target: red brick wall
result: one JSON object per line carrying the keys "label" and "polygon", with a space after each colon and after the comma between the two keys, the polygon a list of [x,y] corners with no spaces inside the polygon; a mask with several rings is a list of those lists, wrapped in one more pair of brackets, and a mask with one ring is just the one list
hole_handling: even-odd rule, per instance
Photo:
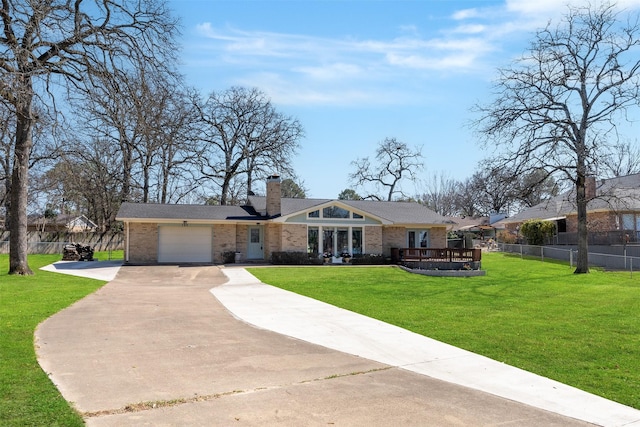
{"label": "red brick wall", "polygon": [[[591,212],[587,214],[587,227],[589,232],[604,232],[617,230],[616,219],[616,215],[611,212]],[[567,215],[566,221],[567,227],[567,232],[577,232],[577,214]]]}

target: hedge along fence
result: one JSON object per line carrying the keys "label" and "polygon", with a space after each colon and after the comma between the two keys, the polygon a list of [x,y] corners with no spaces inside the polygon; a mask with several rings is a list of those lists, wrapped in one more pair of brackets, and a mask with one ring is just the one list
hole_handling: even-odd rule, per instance
{"label": "hedge along fence", "polygon": [[[109,232],[104,233],[86,232],[41,232],[34,231],[28,232],[27,243],[27,249],[29,254],[49,254],[62,253],[65,244],[76,243],[90,246],[96,251],[101,251],[120,250],[124,249],[124,233],[120,232],[119,233]],[[0,253],[4,254],[9,253],[9,231],[0,231]]]}

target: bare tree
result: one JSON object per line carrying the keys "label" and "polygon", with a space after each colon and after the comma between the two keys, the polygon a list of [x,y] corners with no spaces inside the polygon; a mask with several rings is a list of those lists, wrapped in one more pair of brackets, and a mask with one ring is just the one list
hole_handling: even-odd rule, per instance
{"label": "bare tree", "polygon": [[621,142],[613,146],[610,152],[605,154],[600,158],[599,167],[599,171],[603,178],[608,178],[618,177],[640,173],[640,146],[627,142]]}
{"label": "bare tree", "polygon": [[7,229],[10,223],[9,212],[10,201],[9,196],[11,192],[11,161],[13,158],[13,143],[12,138],[15,127],[15,116],[4,104],[0,103],[0,148],[1,152],[0,159],[0,181],[3,185],[0,189],[0,211],[4,211],[4,225]]}
{"label": "bare tree", "polygon": [[[116,72],[93,76],[91,89],[82,93],[80,98],[74,100],[74,106],[78,116],[78,128],[84,135],[82,143],[91,146],[97,141],[105,142],[110,141],[117,149],[118,161],[121,171],[118,177],[120,183],[118,196],[122,202],[132,200],[131,195],[133,191],[136,159],[136,147],[143,144],[142,140],[143,126],[139,121],[140,115],[136,108],[139,94],[135,91],[134,86],[138,83],[134,72],[116,70]],[[77,147],[70,147],[72,153]]]}
{"label": "bare tree", "polygon": [[432,210],[444,216],[455,216],[458,212],[456,202],[459,189],[461,185],[458,181],[452,178],[445,172],[441,172],[432,174],[431,179],[427,181],[426,190],[419,198],[422,203]]}
{"label": "bare tree", "polygon": [[110,140],[102,139],[83,141],[82,150],[70,150],[61,155],[55,166],[49,169],[35,180],[40,184],[39,190],[46,195],[47,206],[54,207],[59,213],[78,215],[83,214],[95,222],[101,230],[106,231],[113,228],[116,213],[121,203],[120,195],[122,182],[120,178],[121,172],[119,147]]}
{"label": "bare tree", "polygon": [[121,161],[121,173],[118,178],[122,183],[120,197],[121,201],[132,201],[135,194],[140,196],[139,200],[145,203],[153,201],[164,203],[177,200],[194,189],[195,181],[186,179],[194,164],[197,156],[195,144],[195,124],[197,117],[187,90],[183,86],[181,78],[169,69],[147,69],[145,64],[137,64],[137,69],[124,73],[116,73],[93,79],[93,88],[76,101],[79,120],[77,128],[82,129],[89,143],[97,139],[110,140],[119,149]]}
{"label": "bare tree", "polygon": [[532,207],[550,199],[550,198],[559,194],[560,189],[553,176],[543,169],[536,169],[522,175],[513,177],[516,182],[515,194],[516,198],[523,207]]}
{"label": "bare tree", "polygon": [[553,173],[559,172],[575,186],[578,223],[578,252],[576,273],[588,273],[586,180],[598,158],[606,151],[607,141],[616,139],[619,120],[624,120],[626,110],[640,102],[640,85],[638,73],[640,69],[639,34],[638,16],[631,17],[625,22],[621,22],[612,5],[604,5],[593,9],[587,7],[571,8],[557,27],[549,26],[537,32],[528,52],[511,67],[501,70],[495,86],[495,100],[492,104],[476,106],[480,116],[476,124],[477,128],[486,139],[504,148],[505,164],[514,165],[516,174],[540,168]]}
{"label": "bare tree", "polygon": [[478,200],[475,194],[475,184],[471,176],[461,183],[456,195],[456,209],[459,215],[473,217],[481,215],[478,205]]}
{"label": "bare tree", "polygon": [[200,122],[203,127],[201,135],[203,146],[201,151],[200,172],[204,179],[217,183],[220,187],[219,204],[224,205],[228,204],[233,180],[241,175],[246,177],[245,194],[251,193],[253,179],[258,174],[291,171],[291,159],[299,147],[299,140],[303,135],[303,129],[298,120],[278,112],[264,93],[255,88],[233,87],[223,92],[213,92],[203,103],[195,102],[200,114]]}
{"label": "bare tree", "polygon": [[379,143],[376,151],[375,162],[372,164],[368,157],[358,159],[350,163],[356,169],[349,176],[350,180],[358,187],[373,185],[376,191],[386,191],[386,196],[382,197],[378,194],[372,193],[363,198],[367,199],[386,200],[391,201],[396,193],[403,198],[409,198],[400,187],[403,179],[408,178],[414,181],[417,179],[417,174],[423,167],[423,157],[420,148],[411,149],[406,143],[399,141],[395,138],[387,138]]}
{"label": "bare tree", "polygon": [[494,166],[489,163],[484,167],[475,172],[470,181],[472,186],[472,191],[476,199],[476,206],[482,215],[488,216],[492,213],[510,213],[517,201],[519,196],[518,189],[518,179],[517,175],[508,169],[503,167]]}
{"label": "bare tree", "polygon": [[[12,209],[10,209],[12,181],[12,170],[14,159],[16,116],[12,108],[5,103],[0,103],[0,181],[2,185],[0,192],[0,210],[4,210],[5,228],[10,229]],[[57,142],[58,128],[62,128],[61,124],[53,125],[53,119],[47,115],[47,111],[42,108],[34,108],[34,114],[38,116],[38,121],[34,123],[32,135],[32,145],[29,162],[29,169],[42,173],[60,154],[59,146]],[[35,203],[31,203],[29,207],[33,210]],[[36,201],[37,197],[32,197],[31,200]],[[35,188],[30,185],[30,189]]]}
{"label": "bare tree", "polygon": [[174,51],[173,38],[177,24],[171,19],[163,1],[143,0],[132,2],[125,0],[64,1],[58,0],[46,1],[2,0],[1,18],[3,30],[0,40],[0,97],[12,106],[16,115],[16,130],[13,154],[14,158],[11,181],[10,274],[32,274],[27,263],[27,207],[29,163],[33,141],[32,134],[37,117],[34,113],[34,104],[39,97],[44,105],[53,105],[43,101],[48,96],[53,100],[53,86],[60,83],[68,88],[78,88],[88,82],[87,76],[109,73],[126,67],[131,57],[144,58],[150,64],[155,63],[154,54]]}
{"label": "bare tree", "polygon": [[154,136],[159,142],[159,150],[157,165],[157,181],[158,189],[155,201],[162,203],[176,202],[188,198],[198,184],[197,180],[189,178],[197,164],[198,120],[197,111],[193,108],[187,88],[178,90],[174,89],[164,93],[163,102],[158,106],[156,118],[151,124],[155,132]]}

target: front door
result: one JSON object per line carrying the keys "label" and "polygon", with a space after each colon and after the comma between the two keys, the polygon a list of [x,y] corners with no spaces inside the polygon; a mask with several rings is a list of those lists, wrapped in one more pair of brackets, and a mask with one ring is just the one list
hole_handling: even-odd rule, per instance
{"label": "front door", "polygon": [[248,238],[248,248],[247,259],[263,259],[264,257],[263,242],[264,238],[263,227],[259,226],[251,226],[248,230],[249,235]]}

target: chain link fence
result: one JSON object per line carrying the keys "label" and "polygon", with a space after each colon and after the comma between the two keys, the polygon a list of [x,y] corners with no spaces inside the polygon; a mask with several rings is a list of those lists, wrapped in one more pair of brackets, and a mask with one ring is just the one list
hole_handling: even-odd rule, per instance
{"label": "chain link fence", "polygon": [[[573,268],[577,257],[577,250],[574,248],[559,248],[555,247],[498,243],[498,249],[503,252],[518,254],[522,257],[526,256],[538,258],[544,261],[545,258],[568,262],[569,266]],[[627,271],[633,272],[640,270],[640,257],[627,254],[627,249],[622,249],[623,255],[618,255],[589,252],[588,257],[589,267],[600,267],[608,270]]]}

